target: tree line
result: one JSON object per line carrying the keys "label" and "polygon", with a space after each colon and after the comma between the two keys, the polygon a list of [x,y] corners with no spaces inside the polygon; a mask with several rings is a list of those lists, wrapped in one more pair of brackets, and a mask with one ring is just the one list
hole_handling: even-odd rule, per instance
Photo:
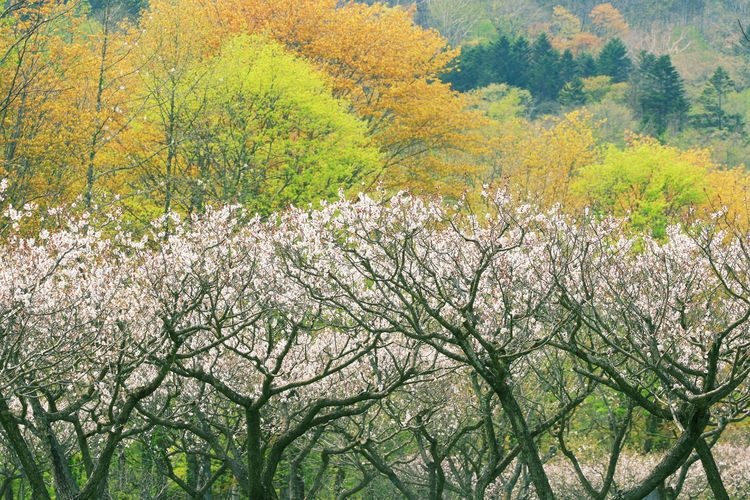
{"label": "tree line", "polygon": [[718,67],[706,84],[699,100],[704,112],[689,116],[691,106],[685,91],[683,80],[667,54],[657,55],[642,50],[632,61],[625,44],[618,38],[610,39],[595,56],[584,50],[575,55],[569,48],[561,52],[553,47],[547,34],[542,32],[533,42],[522,36],[512,38],[505,35],[488,44],[468,45],[463,48],[454,69],[443,77],[457,90],[466,92],[493,84],[502,83],[530,91],[538,106],[544,109],[544,102],[555,101],[566,107],[583,106],[587,101],[584,84],[585,79],[597,76],[608,77],[613,84],[627,82],[630,86],[628,104],[634,116],[640,121],[642,130],[657,137],[663,135],[669,127],[679,129],[688,123],[703,129],[741,131],[745,125],[738,114],[729,115],[725,109],[727,94],[734,89],[734,83],[722,67]]}
{"label": "tree line", "polygon": [[[484,183],[505,183],[516,194],[569,206],[655,206],[641,198],[670,198],[657,204],[671,213],[688,198],[708,207],[719,198],[740,212],[747,183],[743,168],[727,170],[705,160],[705,152],[687,151],[695,176],[707,173],[703,196],[674,196],[646,190],[633,198],[613,174],[613,189],[588,189],[579,183],[584,168],[606,163],[609,146],[595,136],[598,119],[585,112],[561,116],[548,126],[532,121],[551,102],[558,111],[574,111],[580,102],[619,92],[624,103],[615,112],[636,114],[644,132],[655,134],[687,120],[705,130],[725,132],[742,130],[742,120],[726,110],[733,82],[717,70],[692,115],[685,119],[685,100],[674,98],[684,89],[668,58],[649,56],[631,63],[623,44],[613,39],[599,53],[559,51],[543,36],[532,44],[521,37],[474,48],[483,60],[470,68],[462,58],[453,78],[479,74],[483,80],[471,83],[508,82],[551,95],[564,104],[536,99],[520,88],[491,84],[471,93],[457,92],[440,79],[458,53],[434,32],[415,25],[409,11],[383,6],[313,0],[303,10],[300,0],[285,0],[274,9],[264,2],[225,2],[217,10],[198,0],[153,0],[139,19],[124,18],[113,0],[97,2],[93,11],[83,2],[19,1],[1,14],[0,41],[9,49],[0,55],[0,178],[7,179],[6,204],[55,207],[78,199],[79,211],[99,206],[119,206],[136,232],[164,213],[198,214],[213,204],[239,203],[264,215],[292,204],[303,205],[337,197],[339,190],[352,194],[378,186],[457,198],[468,191],[476,195]],[[592,9],[608,30],[624,28],[613,9]],[[557,81],[550,72],[577,72],[609,75]],[[627,149],[644,141],[620,130],[616,142]],[[640,158],[660,154],[656,146],[632,152]],[[731,174],[732,182],[717,181]],[[603,179],[587,176],[596,185]]]}
{"label": "tree line", "polygon": [[455,69],[444,78],[458,90],[464,92],[495,83],[505,83],[513,86],[530,90],[538,100],[556,100],[564,86],[578,79],[599,75],[610,76],[615,83],[628,80],[633,65],[625,46],[618,38],[610,39],[596,58],[590,52],[581,52],[576,55],[568,48],[561,52],[553,47],[547,34],[543,33],[531,42],[524,36],[513,38],[503,35],[489,44],[468,45],[463,47]]}

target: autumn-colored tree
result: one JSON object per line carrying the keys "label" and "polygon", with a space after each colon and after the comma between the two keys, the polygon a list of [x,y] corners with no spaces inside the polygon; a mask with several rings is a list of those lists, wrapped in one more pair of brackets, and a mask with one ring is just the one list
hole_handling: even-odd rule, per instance
{"label": "autumn-colored tree", "polygon": [[[553,8],[553,21],[550,28],[550,32],[554,39],[569,39],[581,32],[582,26],[581,20],[571,12],[563,6],[558,5]],[[562,46],[560,48],[564,49],[566,47]]]}
{"label": "autumn-colored tree", "polygon": [[139,94],[139,70],[134,55],[141,33],[118,21],[124,15],[120,6],[113,0],[103,0],[83,39],[79,43],[84,47],[81,57],[88,72],[85,78],[85,83],[79,90],[81,97],[79,104],[81,119],[79,124],[86,132],[86,146],[82,151],[82,157],[77,159],[85,170],[85,185],[82,192],[85,208],[90,209],[98,193],[123,195],[129,192],[125,183],[132,165],[128,158],[132,145],[123,143],[122,139],[143,110],[143,101],[133,97]]}
{"label": "autumn-colored tree", "polygon": [[629,27],[621,12],[610,3],[606,2],[595,6],[591,11],[589,16],[598,33],[603,36],[612,37],[621,37],[627,34]]}
{"label": "autumn-colored tree", "polygon": [[76,2],[43,1],[11,3],[19,7],[4,12],[5,17],[0,24],[0,138],[2,150],[0,161],[0,176],[10,179],[5,201],[19,207],[29,202],[52,204],[70,200],[71,196],[80,193],[80,165],[76,162],[85,134],[79,126],[81,117],[79,89],[86,84],[86,66],[81,60],[81,47],[71,42],[79,38],[85,18],[85,10]]}
{"label": "autumn-colored tree", "polygon": [[558,5],[553,8],[553,21],[550,27],[553,45],[559,50],[564,50],[569,49],[575,54],[579,54],[583,52],[592,52],[600,48],[603,42],[600,37],[593,33],[587,31],[583,31],[581,19],[567,9]]}
{"label": "autumn-colored tree", "polygon": [[[114,0],[104,0],[94,15],[85,2],[20,2],[25,8],[12,10],[13,21],[0,27],[4,42],[16,37],[16,42],[9,42],[0,71],[4,73],[0,83],[5,97],[0,118],[3,153],[0,175],[8,178],[7,202],[18,207],[31,201],[53,205],[82,197],[82,206],[89,209],[100,196],[110,194],[127,195],[131,189],[127,184],[127,174],[138,140],[127,142],[132,122],[143,112],[138,83],[138,68],[134,55],[141,32],[122,23],[119,7]],[[27,27],[41,16],[44,20]]]}
{"label": "autumn-colored tree", "polygon": [[492,84],[472,92],[472,95],[478,99],[477,107],[482,110],[491,118],[495,121],[508,125],[508,122],[527,116],[533,102],[531,94],[526,90],[515,87],[505,84]]}
{"label": "autumn-colored tree", "polygon": [[492,179],[502,179],[513,193],[522,198],[544,206],[550,206],[558,203],[570,207],[580,205],[580,199],[571,188],[582,168],[597,161],[599,153],[590,116],[581,111],[574,111],[548,124],[524,125],[513,132],[504,134],[498,144],[495,161],[498,171]]}
{"label": "autumn-colored tree", "polygon": [[143,220],[172,211],[193,212],[212,202],[240,202],[262,212],[291,203],[302,203],[332,196],[377,172],[381,157],[371,145],[366,125],[349,115],[351,104],[331,96],[331,79],[312,68],[308,62],[288,54],[282,46],[256,38],[238,38],[233,31],[221,29],[205,11],[202,2],[165,0],[152,2],[149,11],[128,36],[134,40],[130,64],[137,76],[130,94],[138,113],[118,138],[122,154],[119,192],[129,194],[123,202],[133,217]]}
{"label": "autumn-colored tree", "polygon": [[584,31],[575,35],[567,42],[567,46],[574,54],[579,54],[598,51],[601,47],[603,42],[601,38],[595,34]]}
{"label": "autumn-colored tree", "polygon": [[[510,165],[515,165],[512,153],[527,135],[529,127],[529,117],[533,104],[533,97],[529,91],[505,84],[493,84],[471,91],[475,107],[491,118],[483,131],[488,147],[480,162],[487,166],[481,176],[482,184],[504,184],[508,182],[509,172],[514,170]],[[473,194],[479,194],[478,190]]]}
{"label": "autumn-colored tree", "polygon": [[470,102],[438,79],[456,54],[436,32],[425,30],[415,25],[408,11],[379,4],[367,5],[352,2],[342,3],[335,0],[229,0],[205,7],[204,16],[213,20],[215,27],[235,32],[262,33],[285,44],[289,49],[311,60],[330,77],[336,97],[347,98],[357,113],[366,120],[370,134],[374,136],[384,155],[385,170],[372,178],[391,186],[409,186],[419,191],[435,191],[437,186],[455,189],[457,179],[465,180],[468,165],[464,162],[453,164],[449,158],[456,152],[470,152],[483,147],[481,136],[476,133],[483,121],[480,115],[467,111]]}
{"label": "autumn-colored tree", "polygon": [[[100,195],[119,194],[131,215],[145,222],[158,213],[193,210],[198,206],[200,169],[195,144],[226,140],[217,132],[223,96],[211,92],[210,66],[224,42],[239,34],[262,35],[278,42],[322,71],[320,96],[331,93],[364,121],[367,133],[380,151],[378,169],[357,125],[348,129],[358,137],[348,143],[354,151],[368,151],[354,170],[366,189],[380,182],[391,187],[410,187],[418,191],[461,193],[467,181],[479,171],[475,154],[486,146],[480,130],[486,120],[480,112],[470,110],[471,99],[457,93],[438,78],[456,54],[437,33],[415,26],[409,11],[380,5],[342,4],[329,0],[303,0],[227,2],[217,6],[200,0],[154,0],[135,26],[120,25],[113,0],[98,1],[95,15],[77,2],[19,2],[22,7],[5,11],[0,36],[9,49],[3,55],[0,127],[2,131],[3,160],[0,175],[10,177],[5,200],[19,206],[31,201],[64,202],[82,195],[84,207],[91,208]],[[287,143],[287,165],[300,156],[299,147],[304,142],[308,151],[328,151],[324,156],[306,155],[306,165],[336,159],[329,167],[347,162],[347,155],[335,154],[329,131],[342,129],[321,122],[319,132],[305,137],[296,129],[274,142],[278,154]],[[291,184],[299,186],[295,196],[272,196],[277,203],[306,200],[350,186],[355,176],[321,176],[315,189],[310,178],[283,181],[287,195]],[[273,110],[268,100],[252,110],[256,117]],[[273,171],[280,163],[277,155],[270,166],[256,171]],[[329,106],[332,116],[344,110],[337,104]],[[310,132],[312,124],[297,127]],[[271,140],[261,135],[253,141]]]}
{"label": "autumn-colored tree", "polygon": [[701,215],[710,215],[719,212],[726,212],[723,220],[730,223],[734,228],[747,230],[750,226],[750,177],[743,165],[732,168],[715,168],[708,172],[706,180],[710,197],[707,204],[700,208]]}
{"label": "autumn-colored tree", "polygon": [[220,35],[206,17],[200,5],[194,2],[173,0],[155,0],[150,3],[150,9],[135,29],[141,32],[135,57],[139,75],[139,88],[135,97],[143,102],[142,118],[134,123],[127,138],[130,146],[128,153],[137,167],[132,176],[131,185],[136,196],[126,202],[133,216],[145,221],[160,213],[165,214],[174,210],[183,211],[189,209],[191,168],[183,152],[184,145],[194,131],[192,126],[204,112],[205,80],[209,72],[205,64],[214,55],[220,44]]}

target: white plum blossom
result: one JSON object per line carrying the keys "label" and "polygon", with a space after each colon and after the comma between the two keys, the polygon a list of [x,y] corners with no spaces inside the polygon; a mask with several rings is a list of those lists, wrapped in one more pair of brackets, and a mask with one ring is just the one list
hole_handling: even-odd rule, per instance
{"label": "white plum blossom", "polygon": [[[709,470],[713,461],[706,436],[747,414],[750,335],[750,244],[747,233],[719,230],[716,223],[669,229],[663,241],[627,233],[615,219],[572,219],[556,208],[544,213],[529,205],[515,206],[507,193],[485,191],[481,206],[424,199],[401,193],[323,203],[319,209],[291,209],[263,220],[233,205],[185,218],[169,213],[138,238],[118,227],[116,215],[99,228],[94,216],[67,217],[65,210],[52,210],[36,232],[19,224],[35,215],[36,207],[3,210],[12,226],[0,247],[0,454],[24,461],[25,477],[41,497],[47,480],[60,498],[102,498],[116,453],[137,444],[160,454],[165,476],[192,497],[200,490],[169,470],[173,454],[209,459],[201,475],[204,486],[226,473],[244,497],[274,498],[280,476],[298,474],[306,457],[317,452],[320,474],[312,489],[322,488],[330,458],[360,472],[363,485],[380,473],[405,497],[436,496],[445,489],[476,498],[514,482],[547,499],[569,479],[568,463],[584,492],[603,498],[620,488],[626,498],[637,498],[653,484],[671,480],[696,452]],[[603,467],[586,447],[576,445],[572,427],[579,407],[595,400],[628,419],[612,423],[611,466]],[[673,429],[672,451],[642,459],[637,477],[626,476],[639,457],[623,449],[633,412],[640,412]],[[539,449],[541,435],[558,442],[559,454]],[[84,464],[73,474],[73,457]]]}

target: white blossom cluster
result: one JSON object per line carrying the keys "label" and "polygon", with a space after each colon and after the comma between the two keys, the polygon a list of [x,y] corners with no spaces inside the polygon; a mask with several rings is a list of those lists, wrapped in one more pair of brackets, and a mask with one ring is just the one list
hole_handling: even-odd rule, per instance
{"label": "white blossom cluster", "polygon": [[[368,467],[387,478],[404,495],[451,490],[459,496],[480,496],[494,488],[533,488],[543,498],[546,481],[560,489],[559,464],[578,461],[565,444],[577,407],[596,397],[610,412],[610,428],[629,430],[633,409],[647,413],[676,432],[675,453],[655,458],[634,481],[623,476],[634,458],[614,439],[613,456],[624,468],[603,469],[579,449],[578,479],[590,477],[589,491],[598,488],[636,489],[668,469],[664,481],[685,464],[705,431],[726,425],[747,412],[750,334],[750,258],[747,235],[709,225],[670,229],[664,241],[628,234],[615,220],[573,220],[555,211],[541,213],[528,205],[516,206],[502,191],[485,197],[481,207],[453,206],[400,193],[385,201],[361,195],[355,203],[342,199],[315,210],[291,209],[266,221],[230,206],[184,220],[174,215],[154,222],[151,233],[137,238],[111,224],[101,229],[85,215],[28,236],[28,229],[11,229],[0,250],[0,456],[18,456],[30,478],[51,469],[56,492],[79,491],[70,498],[95,498],[103,493],[115,450],[156,439],[159,429],[184,445],[184,453],[208,456],[222,473],[230,474],[244,495],[270,498],[285,460],[294,466],[296,456],[358,457],[363,481],[371,481]],[[542,452],[537,444],[542,435],[558,440],[559,451]],[[70,456],[84,456],[85,473],[70,472]],[[15,224],[34,208],[6,211]],[[192,496],[195,488],[164,472]],[[554,458],[547,471],[534,464]],[[160,450],[168,457],[176,445]]]}

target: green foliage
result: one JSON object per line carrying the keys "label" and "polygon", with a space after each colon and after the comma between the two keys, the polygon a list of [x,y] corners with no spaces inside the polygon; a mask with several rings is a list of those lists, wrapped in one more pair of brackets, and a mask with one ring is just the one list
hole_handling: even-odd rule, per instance
{"label": "green foliage", "polygon": [[565,83],[571,82],[577,78],[579,78],[579,74],[575,59],[572,52],[567,48],[561,55],[559,60],[560,70],[559,74],[562,81]]}
{"label": "green foliage", "polygon": [[536,39],[531,48],[531,64],[529,74],[529,88],[534,96],[540,100],[552,100],[556,99],[565,82],[561,74],[561,61],[560,54],[553,48],[547,35],[543,33]]}
{"label": "green foliage", "polygon": [[521,89],[504,84],[493,84],[473,91],[473,93],[479,100],[479,107],[485,111],[489,117],[499,122],[504,122],[513,119],[522,117],[527,114],[532,102],[532,96],[527,90]]}
{"label": "green foliage", "polygon": [[559,94],[558,100],[561,105],[572,107],[581,105],[586,102],[586,95],[584,91],[584,86],[583,81],[579,78],[575,78],[564,85]]}
{"label": "green foliage", "polygon": [[529,83],[530,50],[527,39],[520,37],[514,40],[505,36],[501,36],[489,44],[463,46],[458,61],[458,66],[450,73],[444,76],[444,80],[452,85],[454,89],[463,92],[486,86],[493,83],[506,83],[516,87],[527,88]]}
{"label": "green foliage", "polygon": [[200,195],[213,199],[239,202],[264,212],[292,203],[301,204],[336,196],[339,188],[349,186],[373,171],[378,166],[379,156],[367,137],[365,124],[349,114],[347,103],[334,98],[323,77],[306,62],[288,53],[279,45],[257,37],[239,36],[226,44],[217,58],[209,63],[205,81],[204,112],[195,125],[197,132],[190,145],[195,164],[199,165]]}
{"label": "green foliage", "polygon": [[484,45],[462,46],[457,66],[449,73],[442,78],[447,82],[457,91],[464,92],[480,87],[487,83],[489,79],[487,67],[484,62],[487,58],[486,54],[487,50]]}
{"label": "green foliage", "polygon": [[585,92],[587,103],[595,103],[607,99],[617,101],[623,100],[628,85],[624,83],[613,83],[611,77],[607,76],[595,76],[593,77],[582,79],[584,93]]}
{"label": "green foliage", "polygon": [[698,127],[703,128],[732,131],[740,130],[743,126],[743,122],[742,117],[738,114],[728,114],[726,110],[726,105],[729,94],[734,91],[735,85],[727,72],[722,67],[718,67],[708,81],[699,98],[699,102],[703,108],[703,112],[694,116],[694,121]]}
{"label": "green foliage", "polygon": [[642,142],[623,150],[612,146],[606,151],[602,163],[583,167],[575,187],[583,197],[588,199],[601,214],[627,215],[634,230],[649,230],[657,237],[664,237],[668,219],[678,214],[680,210],[688,206],[705,200],[706,170],[692,162],[676,149],[649,142]]}
{"label": "green foliage", "polygon": [[[639,124],[633,117],[629,107],[608,95],[608,97],[598,102],[594,101],[586,105],[587,112],[591,113],[592,121],[599,124],[594,131],[596,137],[600,143],[613,144],[624,148],[626,144],[625,136],[629,132],[637,131]],[[588,82],[584,82],[585,87],[588,87]]]}
{"label": "green foliage", "polygon": [[627,49],[620,39],[614,38],[607,43],[602,49],[596,62],[598,75],[610,76],[614,82],[623,82],[628,79],[632,68],[632,62],[628,56]]}
{"label": "green foliage", "polygon": [[[491,43],[464,46],[455,68],[442,78],[456,90],[464,92],[483,87],[495,83],[501,83],[529,90],[537,103],[537,112],[543,109],[551,110],[555,108],[554,101],[558,100],[561,91],[566,84],[571,84],[568,90],[580,86],[576,79],[600,75],[611,76],[617,82],[626,80],[632,64],[622,43],[618,40],[607,45],[607,49],[597,61],[592,54],[584,52],[574,55],[572,51],[566,50],[561,53],[552,44],[547,34],[542,33],[531,43],[524,37],[511,38],[503,34]],[[566,96],[559,103],[567,107],[569,96],[566,90]],[[579,95],[573,101],[582,102]]]}
{"label": "green foliage", "polygon": [[586,78],[597,75],[598,69],[596,59],[590,54],[586,52],[581,52],[576,56],[575,60],[576,74],[582,78]]}
{"label": "green foliage", "polygon": [[492,71],[489,78],[514,86],[523,88],[527,86],[529,82],[529,62],[530,51],[528,43],[526,39],[521,37],[514,40],[502,36],[488,47],[488,57],[487,61]]}

